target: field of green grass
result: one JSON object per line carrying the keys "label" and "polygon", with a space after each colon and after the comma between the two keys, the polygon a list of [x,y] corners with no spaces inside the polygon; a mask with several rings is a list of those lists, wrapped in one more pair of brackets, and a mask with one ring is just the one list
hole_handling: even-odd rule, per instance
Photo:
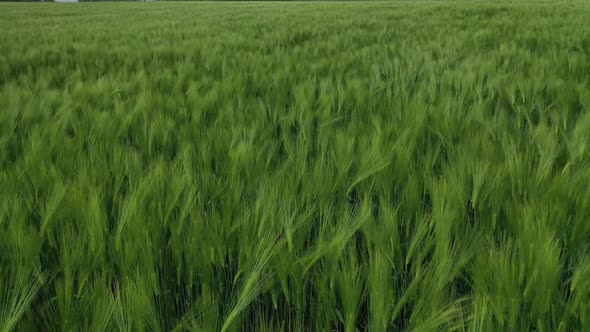
{"label": "field of green grass", "polygon": [[0,331],[491,331],[590,331],[590,3],[584,1],[532,2],[412,2],[29,4],[0,4]]}

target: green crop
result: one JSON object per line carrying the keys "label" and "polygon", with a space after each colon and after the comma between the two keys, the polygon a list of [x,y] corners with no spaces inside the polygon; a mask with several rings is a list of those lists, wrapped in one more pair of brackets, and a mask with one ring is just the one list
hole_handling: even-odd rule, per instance
{"label": "green crop", "polygon": [[0,331],[402,331],[590,331],[590,20],[590,3],[582,1],[532,2],[394,2],[34,4],[0,4]]}

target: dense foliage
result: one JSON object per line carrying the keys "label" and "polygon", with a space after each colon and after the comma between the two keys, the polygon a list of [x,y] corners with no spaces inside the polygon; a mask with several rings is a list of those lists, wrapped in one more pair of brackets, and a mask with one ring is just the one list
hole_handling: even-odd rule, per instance
{"label": "dense foliage", "polygon": [[0,331],[356,331],[561,331],[590,331],[590,5],[586,2],[535,3],[435,2],[358,3],[80,4],[0,4]]}

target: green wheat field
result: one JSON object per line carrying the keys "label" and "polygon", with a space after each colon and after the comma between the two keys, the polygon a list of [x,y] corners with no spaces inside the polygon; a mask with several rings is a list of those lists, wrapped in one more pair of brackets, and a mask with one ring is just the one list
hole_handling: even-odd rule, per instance
{"label": "green wheat field", "polygon": [[547,332],[590,331],[590,2],[397,1],[384,2],[0,4],[0,331],[346,331],[532,331]]}

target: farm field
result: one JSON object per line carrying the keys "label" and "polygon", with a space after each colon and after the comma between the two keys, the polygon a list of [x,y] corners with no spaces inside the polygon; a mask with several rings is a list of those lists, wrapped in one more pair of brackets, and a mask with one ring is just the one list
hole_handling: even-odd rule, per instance
{"label": "farm field", "polygon": [[190,3],[0,4],[0,332],[13,331],[590,331],[590,3],[584,1],[526,2],[396,1],[392,2],[256,2]]}

